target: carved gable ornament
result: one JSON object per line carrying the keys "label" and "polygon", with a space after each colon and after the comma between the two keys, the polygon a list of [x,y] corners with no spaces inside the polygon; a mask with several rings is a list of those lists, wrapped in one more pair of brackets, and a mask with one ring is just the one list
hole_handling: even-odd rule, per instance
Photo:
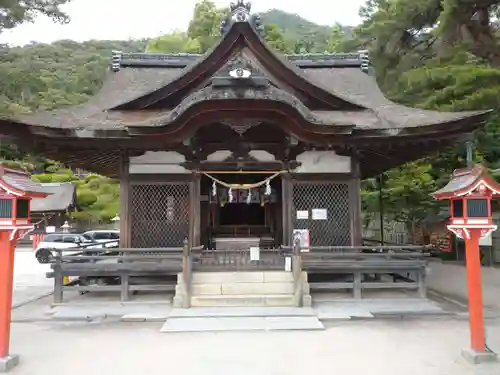
{"label": "carved gable ornament", "polygon": [[250,18],[251,4],[248,2],[243,1],[245,0],[239,0],[235,3],[231,3],[230,5],[231,17],[232,21],[237,22],[248,22]]}
{"label": "carved gable ornament", "polygon": [[239,0],[236,2],[232,2],[230,5],[230,16],[226,19],[222,20],[221,25],[221,34],[223,35],[227,33],[233,24],[238,23],[248,22],[259,34],[263,34],[263,28],[261,20],[258,15],[251,15],[251,6],[250,2],[246,2],[243,0]]}
{"label": "carved gable ornament", "polygon": [[241,52],[232,57],[214,76],[211,84],[215,87],[235,87],[233,86],[243,87],[266,88],[269,84],[269,80],[252,62],[252,61],[244,57]]}

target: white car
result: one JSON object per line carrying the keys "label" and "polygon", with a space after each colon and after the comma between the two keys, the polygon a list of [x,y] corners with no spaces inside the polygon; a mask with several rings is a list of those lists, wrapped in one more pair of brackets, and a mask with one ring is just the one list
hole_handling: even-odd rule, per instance
{"label": "white car", "polygon": [[74,255],[81,254],[83,248],[108,248],[107,244],[99,244],[90,238],[86,237],[82,234],[70,233],[50,233],[44,237],[35,250],[35,256],[39,263],[49,263],[56,255],[55,249],[75,249],[75,251],[66,251],[61,254],[64,255]]}

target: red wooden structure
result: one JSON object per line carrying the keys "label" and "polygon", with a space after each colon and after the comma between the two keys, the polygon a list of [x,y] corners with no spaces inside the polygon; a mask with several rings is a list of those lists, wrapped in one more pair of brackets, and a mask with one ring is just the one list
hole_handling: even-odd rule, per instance
{"label": "red wooden structure", "polygon": [[479,240],[498,228],[492,223],[491,208],[491,199],[500,196],[500,185],[488,173],[485,167],[481,165],[476,165],[464,169],[456,170],[447,185],[433,194],[436,199],[447,199],[450,203],[450,221],[447,228],[465,241],[466,245],[466,258],[468,293],[469,316],[470,326],[470,338],[471,342],[470,349],[464,350],[464,356],[476,363],[494,358],[494,354],[489,352],[486,347],[482,298],[481,270]]}
{"label": "red wooden structure", "polygon": [[42,198],[48,195],[42,192],[39,185],[31,180],[29,176],[23,172],[9,169],[0,166],[0,372],[6,372],[18,363],[18,357],[9,353],[10,331],[12,300],[15,244],[17,240],[33,229],[30,218],[30,200],[37,197]]}

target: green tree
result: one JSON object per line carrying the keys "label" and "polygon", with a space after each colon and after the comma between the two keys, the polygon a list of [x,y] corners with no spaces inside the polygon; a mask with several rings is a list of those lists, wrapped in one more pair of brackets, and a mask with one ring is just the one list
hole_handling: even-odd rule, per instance
{"label": "green tree", "polygon": [[197,40],[200,46],[201,52],[205,52],[212,47],[220,36],[220,27],[222,19],[228,14],[228,8],[221,9],[217,8],[213,2],[209,0],[202,0],[195,5],[192,21],[190,21],[187,34],[190,39]]}
{"label": "green tree", "polygon": [[148,52],[161,53],[201,53],[202,48],[198,39],[193,39],[187,36],[186,33],[175,32],[177,33],[168,34],[156,39],[151,40],[148,44],[146,51]]}
{"label": "green tree", "polygon": [[341,45],[345,39],[345,36],[340,24],[336,23],[332,28],[328,39],[327,50],[329,52],[342,52],[340,51],[339,50]]}
{"label": "green tree", "polygon": [[[355,30],[353,38],[355,46],[369,49],[378,82],[388,97],[397,102],[426,109],[453,111],[488,109],[495,109],[496,113],[488,123],[485,129],[476,132],[476,143],[475,160],[495,168],[499,166],[500,144],[496,134],[500,126],[498,113],[500,101],[500,71],[497,67],[495,53],[497,41],[486,38],[494,27],[493,21],[483,15],[482,26],[474,32],[480,13],[472,18],[471,9],[477,9],[477,3],[469,3],[464,0],[443,1],[431,0],[369,0],[360,11],[364,23]],[[386,211],[396,219],[414,223],[429,211],[436,209],[437,203],[429,200],[427,193],[443,185],[454,169],[465,165],[463,144],[453,148],[387,172],[383,195],[386,201]],[[363,197],[365,210],[378,210],[374,200],[376,195],[373,185],[365,181]],[[484,9],[496,9],[492,2],[487,2]],[[485,36],[486,40],[470,43],[481,35]]]}
{"label": "green tree", "polygon": [[[404,166],[390,170],[383,175],[382,194],[385,215],[399,222],[405,223],[408,227],[410,233],[413,235],[415,231],[415,227],[426,217],[439,209],[440,203],[432,198],[431,193],[437,190],[437,185],[435,177],[433,174],[433,166],[423,161],[416,161]],[[379,211],[379,186],[373,178],[364,182],[362,194],[363,208],[366,213],[373,213]]]}
{"label": "green tree", "polygon": [[69,2],[71,0],[46,0],[42,1],[38,0],[2,0],[0,3],[0,33],[5,29],[10,29],[24,22],[32,22],[37,15],[44,15],[49,17],[58,22],[68,22],[68,16],[60,10],[60,6]]}
{"label": "green tree", "polygon": [[276,25],[270,24],[272,25],[264,25],[264,39],[267,43],[270,46],[276,50],[285,53],[289,52],[283,35],[279,29]]}

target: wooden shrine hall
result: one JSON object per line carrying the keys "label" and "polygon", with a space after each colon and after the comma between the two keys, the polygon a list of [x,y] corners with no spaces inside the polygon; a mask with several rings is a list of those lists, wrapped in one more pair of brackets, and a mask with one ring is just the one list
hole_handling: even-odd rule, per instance
{"label": "wooden shrine hall", "polygon": [[292,245],[293,230],[308,230],[310,246],[361,246],[360,197],[360,180],[447,147],[483,124],[487,118],[488,112],[447,113],[410,108],[386,100],[372,76],[368,53],[282,55],[268,47],[261,36],[262,28],[259,18],[251,14],[249,5],[240,1],[231,5],[231,15],[221,26],[222,38],[206,55],[191,54],[113,53],[110,70],[100,92],[86,104],[0,121],[0,132],[26,149],[86,170],[119,179],[121,184],[121,248],[157,248],[181,245],[187,237],[193,245],[213,249],[235,247]]}

